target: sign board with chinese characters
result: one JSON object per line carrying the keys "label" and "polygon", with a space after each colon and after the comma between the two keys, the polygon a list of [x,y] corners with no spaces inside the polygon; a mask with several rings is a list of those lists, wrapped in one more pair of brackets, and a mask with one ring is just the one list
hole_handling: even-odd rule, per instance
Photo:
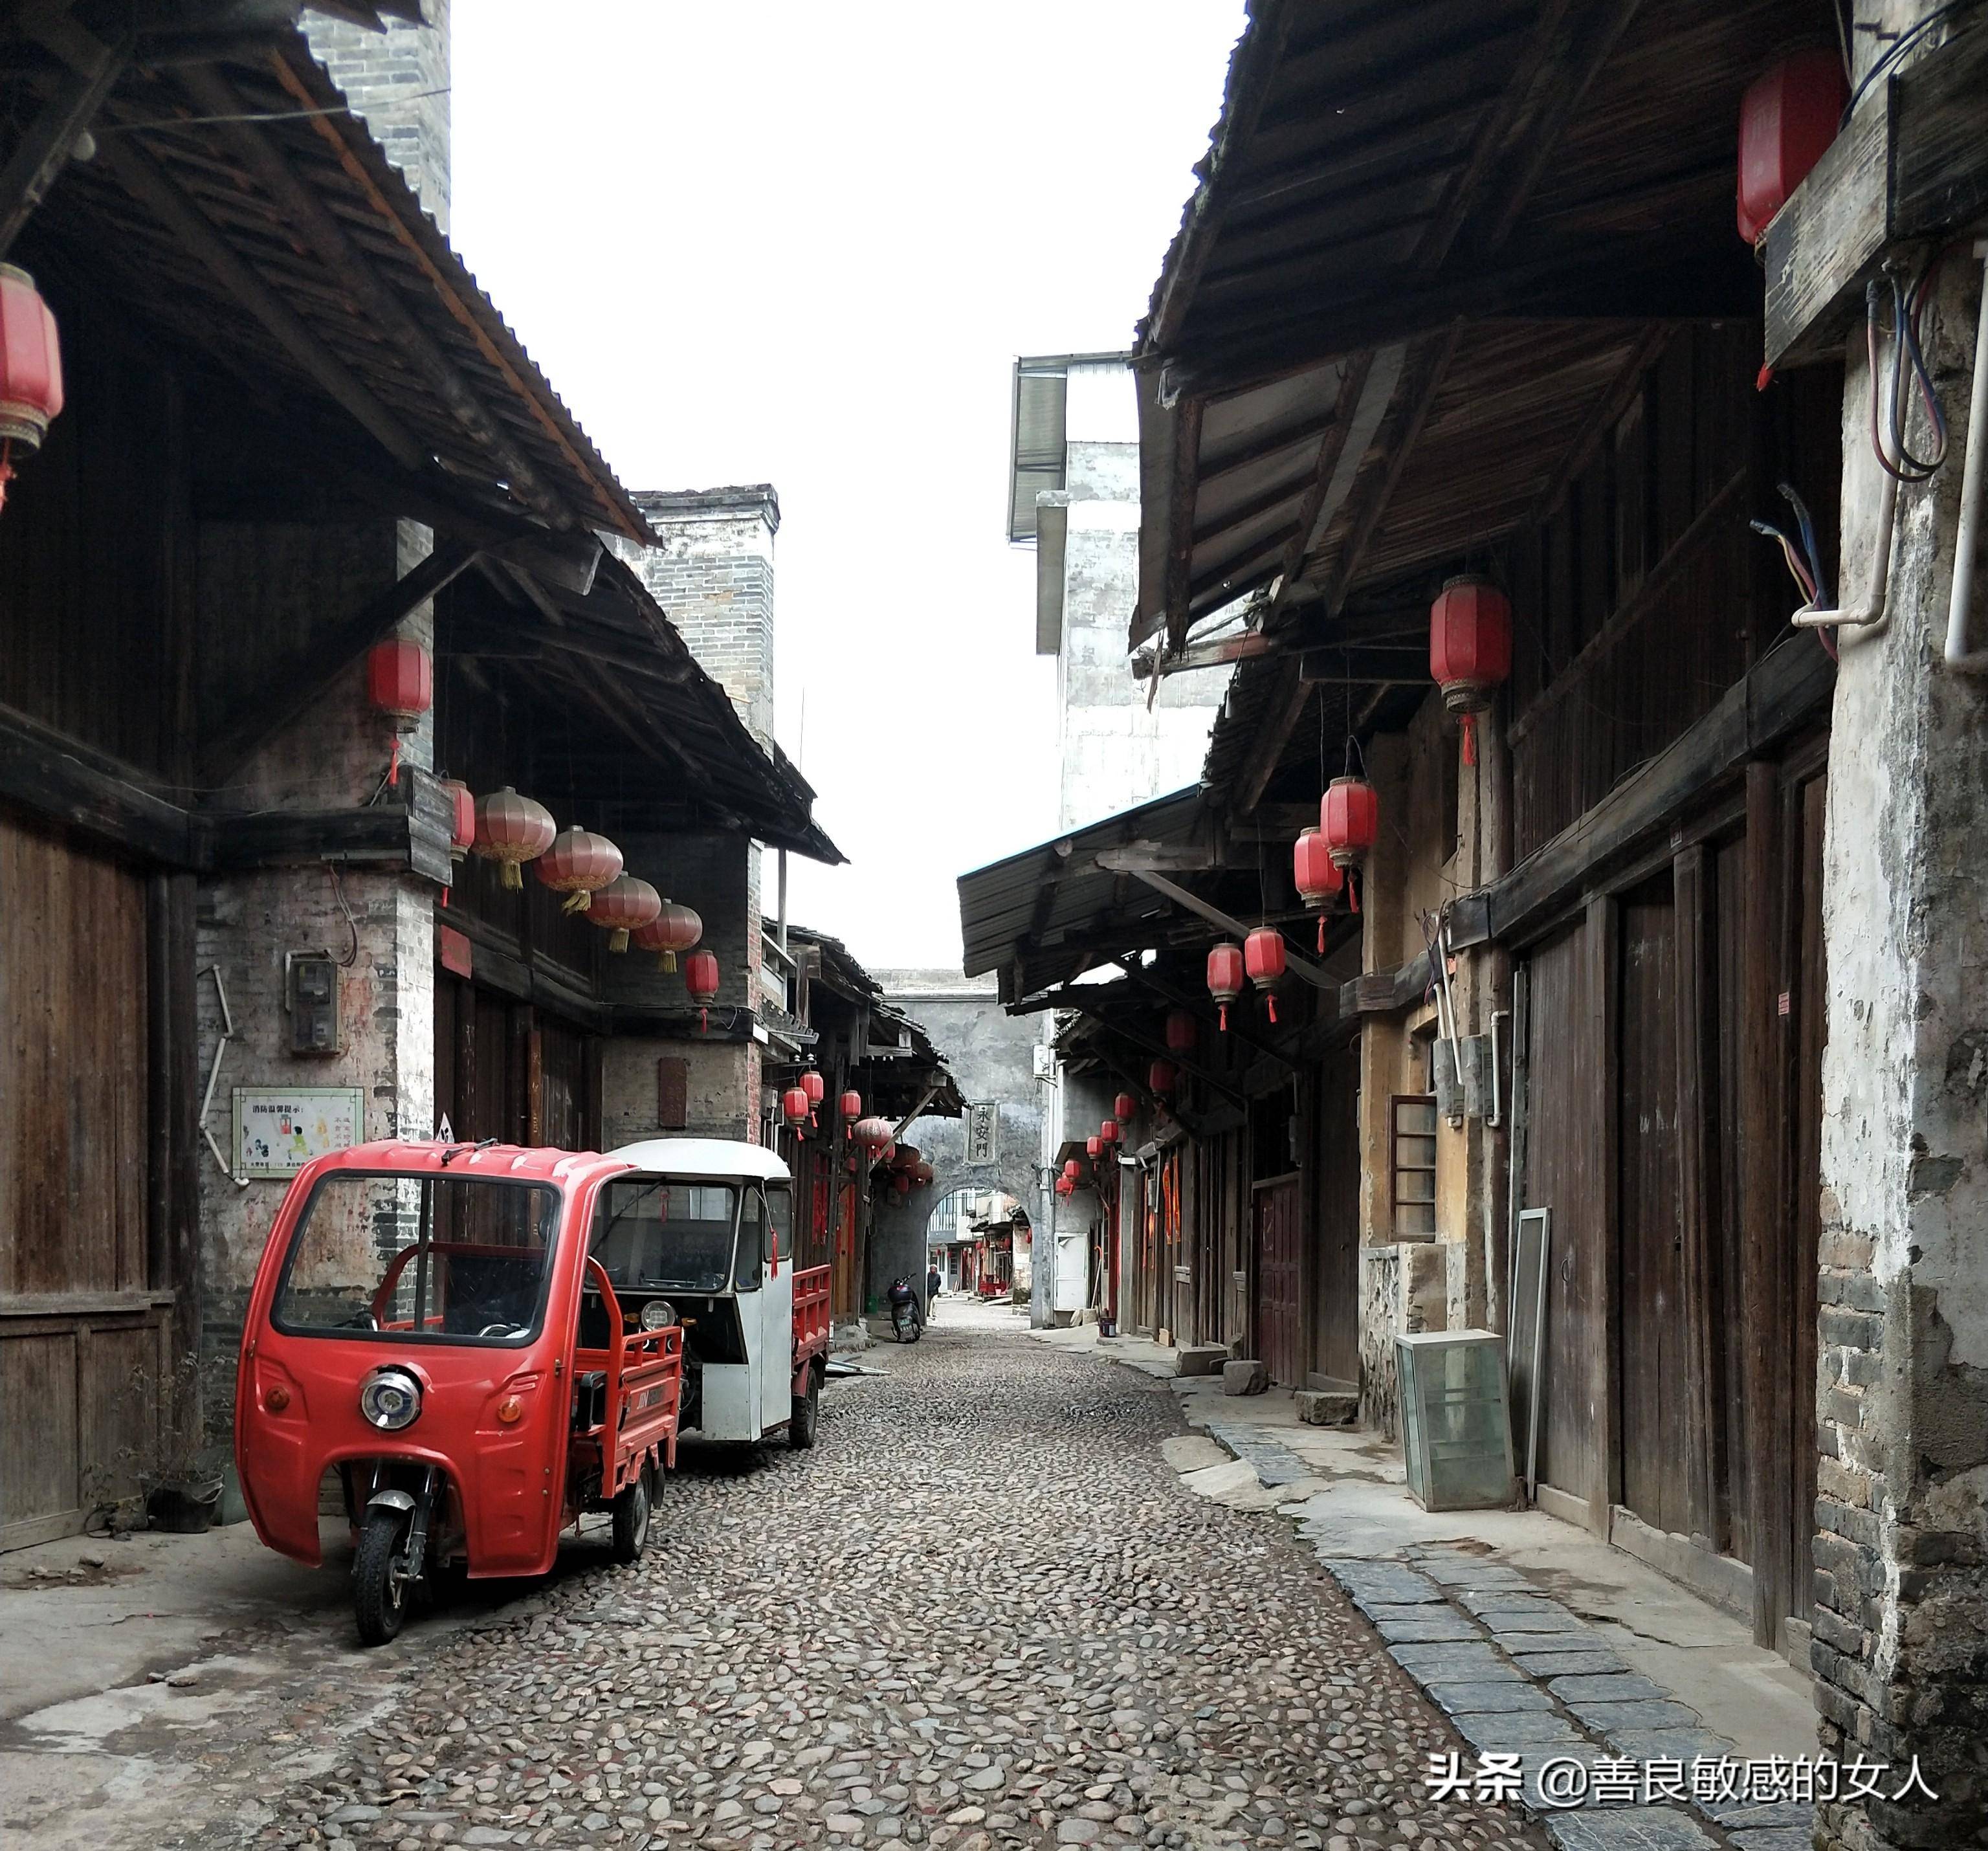
{"label": "sign board with chinese characters", "polygon": [[989,1102],[970,1105],[968,1109],[965,1162],[970,1166],[992,1165],[996,1162],[999,1104]]}
{"label": "sign board with chinese characters", "polygon": [[250,1178],[289,1179],[311,1159],[362,1142],[363,1136],[363,1092],[360,1088],[242,1087],[232,1089],[234,1174]]}

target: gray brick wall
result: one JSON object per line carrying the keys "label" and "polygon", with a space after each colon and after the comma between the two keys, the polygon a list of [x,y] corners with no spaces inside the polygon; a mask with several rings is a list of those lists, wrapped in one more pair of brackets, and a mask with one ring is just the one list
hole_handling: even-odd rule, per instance
{"label": "gray brick wall", "polygon": [[306,36],[314,53],[445,233],[449,225],[451,110],[450,0],[424,0],[428,25],[418,27],[394,20],[384,34],[311,12],[303,15]]}

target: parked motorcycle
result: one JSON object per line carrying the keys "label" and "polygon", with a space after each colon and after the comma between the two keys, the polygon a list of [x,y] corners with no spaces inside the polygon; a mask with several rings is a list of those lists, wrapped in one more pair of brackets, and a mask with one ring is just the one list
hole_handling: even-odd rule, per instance
{"label": "parked motorcycle", "polygon": [[924,1316],[916,1289],[908,1277],[901,1277],[893,1281],[888,1294],[893,1329],[897,1340],[901,1343],[916,1342],[924,1330]]}

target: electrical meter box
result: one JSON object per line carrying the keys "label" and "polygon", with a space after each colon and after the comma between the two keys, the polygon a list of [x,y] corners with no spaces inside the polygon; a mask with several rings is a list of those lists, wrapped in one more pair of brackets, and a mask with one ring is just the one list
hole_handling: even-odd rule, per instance
{"label": "electrical meter box", "polygon": [[340,969],[335,960],[326,954],[292,954],[287,961],[286,1004],[290,1023],[290,1052],[302,1055],[334,1055],[343,1052],[340,1024]]}
{"label": "electrical meter box", "polygon": [[1513,1493],[1513,1466],[1508,1409],[1504,1338],[1491,1332],[1468,1331],[1408,1334],[1397,1338],[1398,1389],[1406,1479],[1411,1493],[1427,1511],[1494,1508],[1510,1503]]}

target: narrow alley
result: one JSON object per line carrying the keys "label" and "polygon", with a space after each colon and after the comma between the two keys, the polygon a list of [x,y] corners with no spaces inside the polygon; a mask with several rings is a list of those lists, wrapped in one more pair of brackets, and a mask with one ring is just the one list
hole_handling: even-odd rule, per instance
{"label": "narrow alley", "polygon": [[[948,1301],[922,1342],[867,1352],[863,1376],[833,1382],[813,1453],[775,1447],[744,1464],[687,1448],[663,1495],[647,1553],[634,1570],[611,1569],[597,1540],[570,1547],[543,1589],[479,1594],[370,1654],[354,1646],[339,1585],[315,1623],[217,1640],[181,1683],[141,1684],[157,1700],[88,1748],[97,1756],[137,1752],[96,1800],[63,1807],[65,1748],[83,1749],[59,1711],[8,1725],[0,1751],[37,1756],[36,1792],[10,1788],[0,1830],[11,1847],[357,1844],[753,1847],[901,1842],[977,1851],[996,1845],[1331,1846],[1337,1851],[1543,1843],[1514,1810],[1429,1798],[1428,1758],[1460,1744],[1283,1521],[1206,1502],[1180,1485],[1161,1449],[1184,1425],[1165,1383],[1030,1342],[1011,1315]],[[276,1650],[288,1654],[267,1681],[230,1673]]]}

